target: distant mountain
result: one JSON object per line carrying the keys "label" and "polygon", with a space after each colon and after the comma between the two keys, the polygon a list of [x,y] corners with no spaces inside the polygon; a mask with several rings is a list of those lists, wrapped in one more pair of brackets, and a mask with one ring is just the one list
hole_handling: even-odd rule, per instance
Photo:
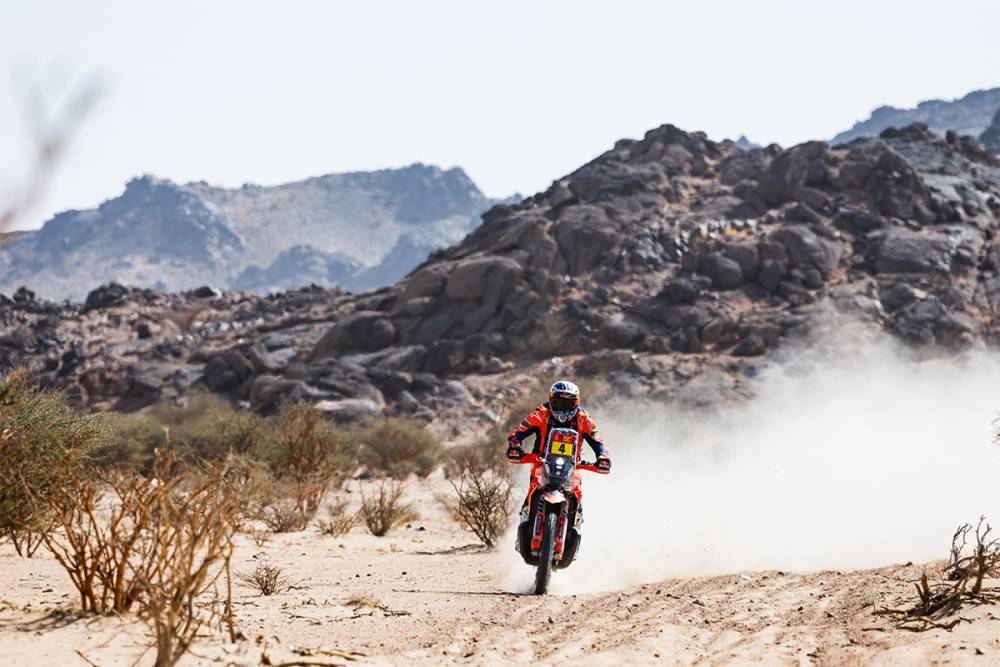
{"label": "distant mountain", "polygon": [[961,98],[952,101],[932,100],[921,102],[913,109],[900,109],[889,106],[883,106],[874,110],[868,119],[858,122],[849,130],[840,133],[832,139],[831,144],[843,143],[859,137],[875,137],[888,127],[903,128],[915,122],[925,123],[932,132],[943,136],[950,128],[960,133],[978,137],[990,124],[991,120],[1000,106],[1000,87],[985,90],[974,91]]}
{"label": "distant mountain", "polygon": [[39,230],[10,237],[0,248],[0,293],[25,285],[46,297],[80,299],[95,286],[111,281],[175,292],[205,284],[239,290],[266,292],[312,284],[367,290],[393,283],[423,261],[432,250],[458,242],[480,223],[480,215],[497,203],[484,195],[463,171],[416,164],[404,168],[328,175],[276,186],[247,185],[236,189],[214,187],[202,182],[181,185],[147,175],[128,182],[123,194],[90,210],[71,210],[56,215]]}

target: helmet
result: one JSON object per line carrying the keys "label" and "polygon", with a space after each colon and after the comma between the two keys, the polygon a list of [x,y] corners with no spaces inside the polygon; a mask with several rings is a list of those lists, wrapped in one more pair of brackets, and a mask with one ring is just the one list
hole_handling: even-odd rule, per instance
{"label": "helmet", "polygon": [[549,392],[549,409],[558,422],[565,423],[574,417],[578,413],[580,402],[580,391],[577,385],[569,381],[559,380],[552,385]]}

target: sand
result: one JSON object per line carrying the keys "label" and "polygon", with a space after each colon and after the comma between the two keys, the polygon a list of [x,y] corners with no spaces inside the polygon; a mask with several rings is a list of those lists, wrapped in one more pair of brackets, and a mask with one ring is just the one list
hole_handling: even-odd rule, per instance
{"label": "sand", "polygon": [[[182,665],[219,664],[353,664],[396,665],[486,664],[609,665],[632,664],[994,664],[1000,661],[1000,611],[989,606],[962,609],[960,616],[970,619],[951,631],[907,632],[872,614],[872,600],[892,605],[912,602],[912,583],[928,565],[894,565],[868,570],[806,573],[734,572],[719,576],[671,579],[609,592],[536,596],[508,592],[513,547],[506,542],[493,552],[478,547],[473,536],[448,519],[433,497],[448,488],[438,474],[431,481],[408,481],[407,494],[416,504],[422,518],[379,539],[360,526],[342,538],[322,536],[317,529],[275,536],[259,548],[247,536],[240,536],[233,571],[248,572],[261,562],[281,566],[292,583],[291,589],[265,598],[239,583],[235,591],[235,619],[245,639],[229,645],[218,628],[209,628]],[[152,665],[148,628],[136,617],[100,618],[75,613],[75,594],[65,573],[43,549],[32,559],[18,558],[8,545],[0,546],[0,663],[7,665]],[[357,502],[357,489],[344,496]]]}

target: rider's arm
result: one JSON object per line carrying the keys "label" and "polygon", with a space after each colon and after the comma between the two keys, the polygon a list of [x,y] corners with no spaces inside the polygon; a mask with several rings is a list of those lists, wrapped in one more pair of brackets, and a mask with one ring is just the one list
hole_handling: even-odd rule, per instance
{"label": "rider's arm", "polygon": [[508,447],[520,447],[523,441],[532,435],[536,435],[536,444],[541,431],[539,420],[535,411],[526,417],[508,436]]}
{"label": "rider's arm", "polygon": [[609,457],[609,452],[607,447],[599,433],[596,423],[588,414],[584,416],[581,425],[581,433],[582,437],[590,446],[597,457]]}

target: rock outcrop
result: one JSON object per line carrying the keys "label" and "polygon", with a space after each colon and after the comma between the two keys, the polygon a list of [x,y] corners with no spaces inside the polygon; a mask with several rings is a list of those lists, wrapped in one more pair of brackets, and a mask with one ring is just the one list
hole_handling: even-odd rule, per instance
{"label": "rock outcrop", "polygon": [[44,302],[25,290],[3,299],[0,365],[27,364],[50,385],[69,388],[81,403],[96,409],[134,408],[202,386],[266,413],[289,398],[316,401],[340,421],[393,413],[427,419],[452,409],[471,419],[489,412],[525,378],[542,373],[601,374],[618,394],[711,403],[713,392],[736,393],[773,351],[842,313],[914,345],[947,350],[997,344],[1000,299],[1000,163],[969,137],[939,136],[918,124],[833,146],[820,142],[746,150],[665,124],[638,140],[619,140],[612,149],[519,204],[495,206],[460,244],[438,251],[393,286],[358,295],[315,287],[268,296],[203,292],[173,295],[109,286],[91,294],[84,306]]}
{"label": "rock outcrop", "polygon": [[979,141],[985,150],[995,155],[1000,154],[1000,106],[997,110],[990,124],[979,137]]}

